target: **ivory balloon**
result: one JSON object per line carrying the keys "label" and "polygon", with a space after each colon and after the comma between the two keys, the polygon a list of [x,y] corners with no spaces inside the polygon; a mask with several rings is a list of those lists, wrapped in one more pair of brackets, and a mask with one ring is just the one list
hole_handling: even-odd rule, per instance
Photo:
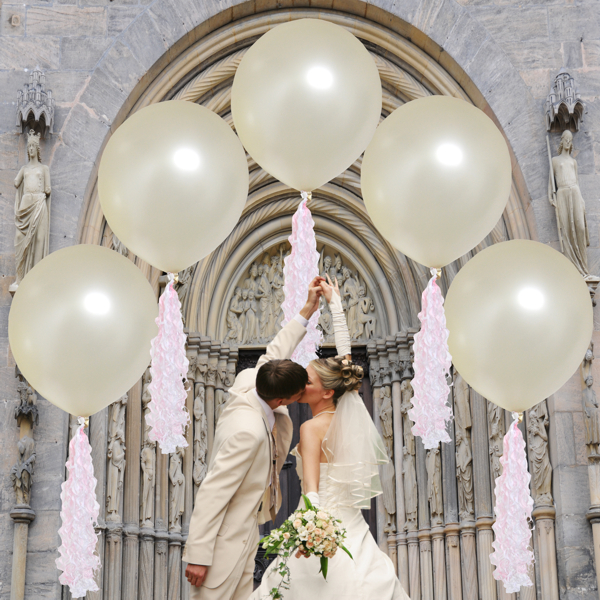
{"label": "ivory balloon", "polygon": [[139,380],[150,361],[150,342],[157,333],[156,319],[158,312],[156,296],[151,286],[139,269],[129,260],[109,249],[91,245],[77,245],[53,252],[35,266],[20,283],[11,305],[8,329],[10,346],[17,364],[32,387],[53,404],[74,415],[86,417],[97,412],[123,395]]}
{"label": "ivory balloon", "polygon": [[231,100],[232,114],[237,132],[247,151],[262,168],[284,183],[297,190],[312,191],[346,170],[362,153],[373,136],[381,115],[382,99],[381,81],[374,61],[360,41],[345,29],[329,22],[317,19],[300,19],[277,26],[261,37],[244,55],[234,78]]}
{"label": "ivory balloon", "polygon": [[99,196],[104,214],[113,232],[130,250],[150,264],[164,271],[176,273],[190,266],[210,253],[228,236],[238,222],[247,198],[249,180],[246,155],[240,141],[223,119],[204,107],[185,101],[166,101],[146,107],[137,112],[121,125],[110,139],[103,153],[98,176]]}
{"label": "ivory balloon", "polygon": [[497,127],[482,111],[463,100],[445,96],[431,96],[410,102],[398,108],[380,125],[366,151],[362,163],[361,183],[364,201],[369,215],[383,236],[395,247],[409,257],[426,266],[440,268],[462,256],[482,241],[496,225],[507,203],[511,185],[511,162],[506,142]]}
{"label": "ivory balloon", "polygon": [[571,262],[560,253],[541,243],[524,240],[514,240],[493,245],[476,255],[459,272],[450,286],[445,304],[449,349],[456,369],[470,385],[487,399],[508,410],[521,412],[540,402],[558,390],[576,371],[589,345],[593,330],[592,306],[588,289],[583,279]]}

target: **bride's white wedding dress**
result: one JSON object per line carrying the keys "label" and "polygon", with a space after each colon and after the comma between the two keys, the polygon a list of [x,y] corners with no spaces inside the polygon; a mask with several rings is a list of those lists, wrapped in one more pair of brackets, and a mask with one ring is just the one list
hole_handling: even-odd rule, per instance
{"label": "bride's white wedding dress", "polygon": [[[282,591],[285,600],[410,600],[396,576],[392,561],[377,545],[361,512],[361,508],[370,507],[370,498],[382,492],[376,466],[388,460],[384,455],[383,444],[357,392],[345,393],[340,400],[334,417],[323,443],[323,449],[329,462],[320,464],[319,505],[339,517],[347,532],[345,544],[352,554],[353,560],[340,549],[329,562],[327,580],[319,573],[320,563],[317,557],[290,557],[288,564],[290,571],[290,588]],[[330,304],[336,332],[336,345],[339,355],[349,354],[349,341],[345,319],[339,296],[334,295]],[[253,593],[249,600],[261,600],[269,598],[269,591],[280,584],[281,577],[276,568],[278,562],[276,558],[265,573],[260,586]],[[299,478],[303,480],[302,460],[297,447],[291,450],[297,461],[296,467]],[[302,499],[299,507],[305,508]]]}

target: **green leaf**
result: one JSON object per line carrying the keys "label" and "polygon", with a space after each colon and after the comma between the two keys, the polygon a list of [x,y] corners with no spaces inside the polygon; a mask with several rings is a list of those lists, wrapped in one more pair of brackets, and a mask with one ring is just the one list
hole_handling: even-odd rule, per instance
{"label": "green leaf", "polygon": [[326,579],[328,570],[328,558],[324,557],[320,557],[320,563],[321,567],[319,572],[324,574],[323,575],[324,579]]}
{"label": "green leaf", "polygon": [[353,557],[349,550],[344,546],[343,545],[339,547],[343,550],[343,551],[347,553],[350,558],[353,559]]}
{"label": "green leaf", "polygon": [[314,507],[309,499],[306,495],[302,494],[305,504],[307,510],[314,510]]}

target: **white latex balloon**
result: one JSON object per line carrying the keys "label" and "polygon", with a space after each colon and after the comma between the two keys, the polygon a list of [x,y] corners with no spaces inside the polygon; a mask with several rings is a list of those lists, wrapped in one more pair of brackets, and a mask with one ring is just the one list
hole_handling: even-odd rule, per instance
{"label": "white latex balloon", "polygon": [[167,101],[146,107],[134,114],[121,125],[110,139],[102,155],[98,178],[99,196],[104,214],[112,230],[130,250],[150,264],[164,271],[176,273],[190,266],[210,253],[228,236],[238,222],[247,198],[249,180],[246,155],[240,141],[225,121],[208,109],[187,101]]}
{"label": "white latex balloon", "polygon": [[593,330],[592,306],[587,285],[573,264],[560,253],[541,243],[524,240],[514,240],[493,245],[476,255],[459,272],[452,282],[445,301],[446,320],[449,331],[448,345],[455,367],[469,384],[487,399],[508,410],[520,412],[530,408],[555,392],[575,373],[589,345]]}
{"label": "white latex balloon", "polygon": [[395,247],[407,256],[426,266],[440,268],[459,258],[481,242],[497,224],[507,203],[511,185],[511,162],[507,145],[496,125],[480,110],[463,100],[445,96],[431,96],[409,102],[395,110],[378,128],[364,155],[361,174],[362,193],[368,213],[381,234]]}
{"label": "white latex balloon", "polygon": [[375,63],[362,43],[345,29],[329,22],[317,19],[302,19],[279,25],[262,36],[245,54],[237,70],[232,87],[232,114],[237,132],[247,151],[262,168],[284,183],[297,190],[312,191],[346,170],[360,155],[368,145],[380,119],[382,104],[381,80]]}
{"label": "white latex balloon", "polygon": [[140,270],[129,260],[109,249],[91,245],[77,245],[51,253],[31,270],[19,285],[11,305],[8,330],[10,346],[18,366],[29,383],[45,398],[60,408],[74,415],[86,417],[97,412],[123,395],[139,380],[150,361],[150,342],[157,334],[156,318],[158,314],[157,301],[153,289]]}

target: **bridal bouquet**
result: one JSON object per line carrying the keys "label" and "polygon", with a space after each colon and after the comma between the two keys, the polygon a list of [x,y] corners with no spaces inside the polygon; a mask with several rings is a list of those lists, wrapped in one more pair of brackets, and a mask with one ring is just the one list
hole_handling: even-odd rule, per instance
{"label": "bridal bouquet", "polygon": [[276,554],[281,558],[277,568],[282,578],[281,583],[270,590],[269,595],[273,600],[284,598],[281,589],[289,589],[290,571],[287,563],[293,552],[306,556],[314,555],[320,558],[320,572],[326,580],[328,568],[328,560],[333,557],[340,548],[352,558],[351,553],[343,544],[347,532],[341,525],[341,521],[328,512],[319,508],[315,508],[307,497],[303,495],[306,508],[297,510],[279,528],[274,530],[260,541],[267,557],[271,554]]}

